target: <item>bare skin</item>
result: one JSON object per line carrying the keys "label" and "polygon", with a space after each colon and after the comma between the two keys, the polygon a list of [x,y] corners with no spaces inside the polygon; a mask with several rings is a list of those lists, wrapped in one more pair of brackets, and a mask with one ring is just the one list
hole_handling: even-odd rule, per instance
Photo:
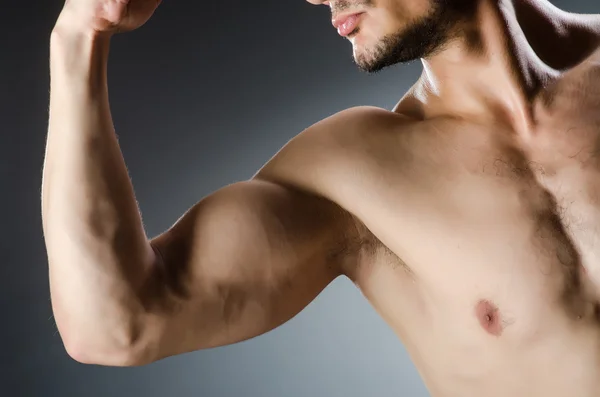
{"label": "bare skin", "polygon": [[[115,31],[133,30],[149,19],[158,3],[154,0],[131,2],[128,14],[124,14],[125,3],[102,0],[70,0],[53,30],[51,58],[52,86],[48,145],[43,182],[43,221],[49,259],[52,300],[57,325],[70,356],[81,362],[115,366],[142,365],[181,353],[238,342],[265,333],[296,315],[336,277],[346,276],[354,282],[404,342],[433,397],[501,396],[590,397],[600,394],[600,51],[600,16],[567,14],[542,0],[476,1],[473,15],[460,26],[466,33],[423,60],[424,74],[392,111],[369,107],[351,108],[316,124],[294,138],[249,181],[228,186],[201,200],[164,234],[150,239],[146,236],[110,119],[105,73],[110,38]],[[356,34],[349,36],[358,64],[369,65],[380,29],[397,29],[402,20],[389,10],[422,13],[426,2],[389,0],[370,5]],[[311,0],[315,4],[327,3],[334,10],[358,11],[349,4]]]}

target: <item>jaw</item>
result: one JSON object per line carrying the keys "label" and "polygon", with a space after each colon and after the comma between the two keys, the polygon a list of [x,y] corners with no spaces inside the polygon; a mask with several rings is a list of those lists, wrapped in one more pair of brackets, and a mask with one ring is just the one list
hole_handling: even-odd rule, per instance
{"label": "jaw", "polygon": [[[361,66],[365,66],[377,63],[378,58],[385,50],[384,38],[388,36],[391,32],[398,31],[382,16],[378,18],[370,13],[367,13],[363,18],[355,33],[354,33],[347,38],[352,45],[354,62]],[[360,68],[365,70],[365,67]]]}

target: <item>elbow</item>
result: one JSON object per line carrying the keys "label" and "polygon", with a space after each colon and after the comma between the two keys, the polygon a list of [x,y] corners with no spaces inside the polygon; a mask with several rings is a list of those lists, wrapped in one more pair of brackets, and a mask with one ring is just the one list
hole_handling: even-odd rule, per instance
{"label": "elbow", "polygon": [[132,367],[143,366],[152,362],[152,360],[148,360],[138,354],[134,351],[129,349],[103,349],[91,348],[80,345],[75,346],[65,344],[65,348],[67,353],[70,358],[79,363],[89,365],[94,365],[112,367]]}
{"label": "elbow", "polygon": [[136,367],[146,365],[156,361],[155,357],[149,343],[143,342],[141,339],[133,340],[129,343],[123,343],[109,342],[105,339],[100,337],[91,337],[87,338],[63,338],[63,342],[66,352],[70,358],[79,363],[89,365],[94,365],[112,367]]}

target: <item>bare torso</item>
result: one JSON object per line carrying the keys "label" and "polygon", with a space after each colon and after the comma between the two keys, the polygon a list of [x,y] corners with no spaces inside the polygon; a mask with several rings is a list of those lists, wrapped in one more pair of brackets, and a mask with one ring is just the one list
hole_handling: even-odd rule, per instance
{"label": "bare torso", "polygon": [[[353,108],[322,121],[290,142],[260,171],[256,181],[225,188],[198,203],[168,231],[148,243],[112,128],[105,79],[109,36],[96,33],[132,29],[146,21],[157,4],[150,2],[136,14],[123,2],[93,1],[68,2],[53,36],[51,117],[43,191],[44,230],[48,247],[53,313],[69,354],[81,362],[111,365],[139,365],[180,353],[231,343],[256,336],[288,320],[341,273],[352,279],[404,343],[434,397],[591,397],[600,395],[600,50],[599,18],[552,20],[551,30],[542,30],[538,19],[527,25],[533,36],[531,53],[527,53],[522,35],[512,35],[512,47],[507,45],[510,20],[491,16],[511,2],[490,11],[479,38],[486,36],[487,53],[469,65],[451,60],[442,74],[468,101],[475,76],[496,79],[492,90],[520,110],[496,115],[490,106],[477,117],[448,112],[420,117],[410,110],[417,98],[407,95],[394,112],[372,108]],[[544,75],[543,62],[551,71],[562,70],[543,84],[519,84]],[[507,63],[535,55],[539,60],[508,69]],[[586,24],[592,26],[585,35],[575,33]],[[540,88],[514,99],[531,87]],[[459,102],[447,94],[445,103]],[[514,80],[506,89],[507,75]]]}
{"label": "bare torso", "polygon": [[434,397],[569,396],[592,397],[600,392],[600,155],[600,55],[595,55],[565,73],[533,100],[534,125],[520,134],[506,126],[446,118],[416,121],[389,111],[371,109],[366,122],[345,132],[348,137],[328,152],[344,168],[315,179],[310,171],[294,177],[297,184],[329,197],[355,216],[361,225],[360,260],[349,264],[345,271],[401,338]]}

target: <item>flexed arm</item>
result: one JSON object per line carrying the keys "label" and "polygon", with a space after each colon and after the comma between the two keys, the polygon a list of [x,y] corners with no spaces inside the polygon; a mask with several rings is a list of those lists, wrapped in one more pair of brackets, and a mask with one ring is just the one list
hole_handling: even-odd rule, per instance
{"label": "flexed arm", "polygon": [[350,218],[343,210],[327,200],[261,177],[226,187],[203,199],[161,236],[149,240],[144,230],[132,187],[113,127],[109,106],[106,67],[112,33],[138,27],[149,18],[156,6],[157,1],[70,0],[65,6],[52,35],[50,119],[42,192],[43,226],[49,261],[52,305],[60,334],[70,355],[80,362],[119,366],[144,364],[175,354],[239,341],[264,333],[295,315],[340,273],[344,241]]}

